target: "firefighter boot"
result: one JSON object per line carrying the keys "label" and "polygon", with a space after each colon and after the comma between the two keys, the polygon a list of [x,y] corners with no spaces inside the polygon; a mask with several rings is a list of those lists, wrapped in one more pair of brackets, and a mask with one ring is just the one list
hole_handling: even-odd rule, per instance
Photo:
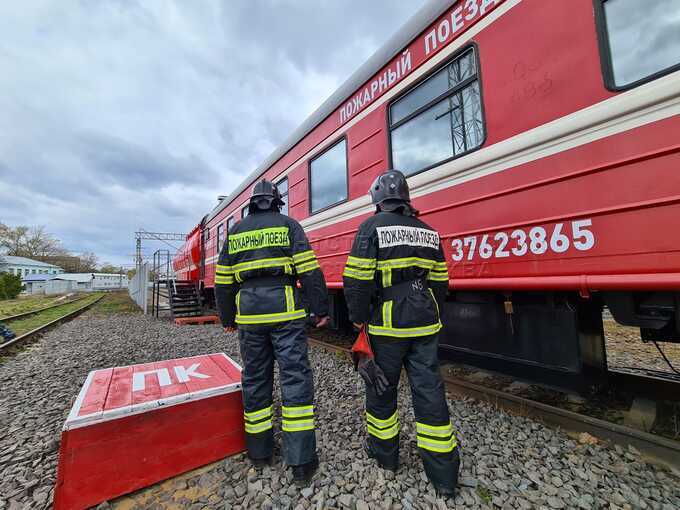
{"label": "firefighter boot", "polygon": [[363,448],[369,458],[375,459],[380,467],[383,469],[391,471],[397,473],[399,466],[398,462],[381,462],[372,447],[366,438],[363,442]]}
{"label": "firefighter boot", "polygon": [[274,464],[273,460],[273,456],[269,456],[269,457],[255,459],[249,457],[249,459],[251,463],[254,468],[259,469],[263,468],[267,466],[271,466]]}
{"label": "firefighter boot", "polygon": [[308,486],[312,480],[319,466],[318,458],[312,461],[301,465],[292,467],[293,479],[294,483],[299,486]]}

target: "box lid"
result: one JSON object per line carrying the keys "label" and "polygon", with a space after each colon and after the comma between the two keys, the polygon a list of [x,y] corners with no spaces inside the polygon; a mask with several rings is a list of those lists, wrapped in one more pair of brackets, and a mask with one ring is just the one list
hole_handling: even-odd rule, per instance
{"label": "box lid", "polygon": [[96,370],[89,373],[64,425],[65,430],[85,426],[126,416],[151,411],[159,408],[238,391],[241,387],[241,367],[224,353],[209,354],[142,364]]}

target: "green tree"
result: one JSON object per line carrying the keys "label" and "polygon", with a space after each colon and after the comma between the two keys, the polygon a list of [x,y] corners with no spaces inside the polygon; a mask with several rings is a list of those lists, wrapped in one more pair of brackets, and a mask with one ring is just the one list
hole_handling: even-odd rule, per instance
{"label": "green tree", "polygon": [[0,273],[0,300],[15,299],[20,293],[22,289],[21,279],[18,275],[14,275],[9,273]]}

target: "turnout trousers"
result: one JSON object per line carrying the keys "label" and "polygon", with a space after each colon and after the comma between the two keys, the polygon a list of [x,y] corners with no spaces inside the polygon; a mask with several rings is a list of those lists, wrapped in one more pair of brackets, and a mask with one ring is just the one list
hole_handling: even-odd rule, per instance
{"label": "turnout trousers", "polygon": [[314,396],[313,377],[308,358],[308,348],[304,319],[274,324],[239,327],[240,350],[243,363],[242,382],[246,444],[250,459],[264,459],[273,455],[274,444],[273,431],[273,406],[274,360],[278,361],[282,399],[282,427],[284,460],[291,467],[317,460],[313,400]]}
{"label": "turnout trousers", "polygon": [[460,460],[455,434],[451,423],[442,380],[439,372],[438,353],[438,334],[412,339],[399,339],[381,336],[370,336],[376,362],[383,371],[389,383],[386,393],[378,397],[371,387],[367,387],[366,412],[369,445],[381,464],[398,466],[399,450],[399,423],[397,407],[397,391],[402,365],[406,371],[411,389],[416,423],[417,445],[428,479],[438,487],[454,489],[457,484]]}

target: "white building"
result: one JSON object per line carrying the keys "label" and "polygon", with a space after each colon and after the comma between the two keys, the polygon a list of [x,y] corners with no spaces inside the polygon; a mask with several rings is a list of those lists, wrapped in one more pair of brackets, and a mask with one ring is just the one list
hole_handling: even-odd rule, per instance
{"label": "white building", "polygon": [[128,278],[126,274],[92,273],[66,273],[58,275],[62,278],[70,280],[75,282],[75,290],[89,291],[106,290],[127,289],[128,285]]}
{"label": "white building", "polygon": [[0,255],[0,272],[6,272],[20,276],[24,278],[30,275],[54,275],[64,273],[64,271],[61,267],[23,257]]}
{"label": "white building", "polygon": [[41,294],[50,295],[70,293],[76,290],[76,283],[71,280],[64,279],[62,275],[37,274],[27,276],[22,279],[22,283],[24,288],[24,292],[28,294]]}

